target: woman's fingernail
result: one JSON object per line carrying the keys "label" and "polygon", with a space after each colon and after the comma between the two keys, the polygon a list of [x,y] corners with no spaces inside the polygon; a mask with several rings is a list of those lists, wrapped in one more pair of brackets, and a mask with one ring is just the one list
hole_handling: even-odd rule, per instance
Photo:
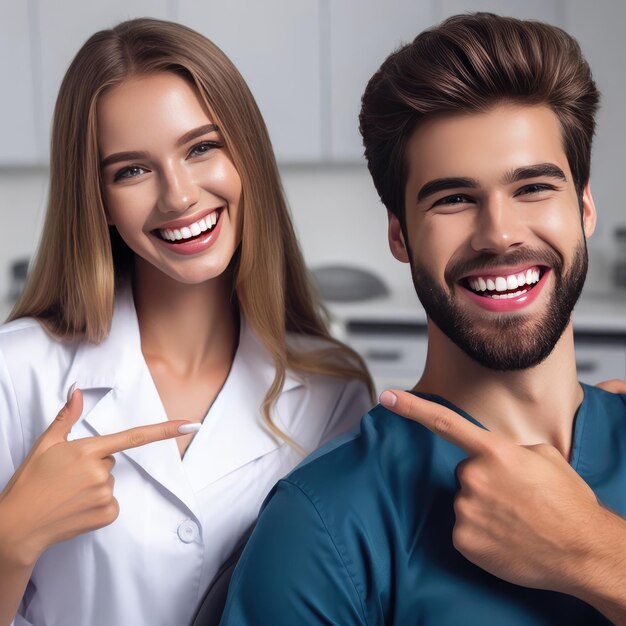
{"label": "woman's fingernail", "polygon": [[187,434],[194,433],[199,431],[201,427],[201,423],[190,423],[186,424],[182,424],[177,429],[180,434]]}
{"label": "woman's fingernail", "polygon": [[67,402],[69,402],[70,401],[73,394],[77,387],[77,383],[75,381],[70,387],[67,393]]}
{"label": "woman's fingernail", "polygon": [[380,394],[379,400],[382,405],[388,407],[394,407],[397,401],[397,397],[392,391],[386,390]]}

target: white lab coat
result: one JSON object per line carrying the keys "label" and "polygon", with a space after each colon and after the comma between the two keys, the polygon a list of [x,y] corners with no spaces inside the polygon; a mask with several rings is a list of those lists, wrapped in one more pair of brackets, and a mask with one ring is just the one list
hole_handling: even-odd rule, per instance
{"label": "white lab coat", "polygon": [[[188,625],[204,592],[224,561],[254,521],[264,497],[275,482],[302,460],[298,453],[264,428],[259,408],[275,373],[271,358],[251,329],[242,321],[239,346],[229,376],[182,460],[174,440],[163,441],[117,454],[113,472],[120,515],[112,525],[50,547],[37,562],[15,624],[42,626]],[[101,345],[56,342],[32,319],[17,320],[0,328],[0,488],[4,486],[64,403],[68,388],[75,381],[84,393],[84,414],[72,431],[71,438],[106,434],[167,419],[141,350],[138,325],[131,291],[127,287],[118,296],[110,334]],[[354,426],[370,404],[364,384],[319,376],[299,378],[289,371],[276,407],[275,422],[305,448],[312,451],[328,439]]]}

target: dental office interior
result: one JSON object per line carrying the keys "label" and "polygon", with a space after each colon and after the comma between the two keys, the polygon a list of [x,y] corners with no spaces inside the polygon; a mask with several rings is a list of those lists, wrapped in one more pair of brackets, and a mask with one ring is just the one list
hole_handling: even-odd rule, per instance
{"label": "dental office interior", "polygon": [[148,16],[181,22],[205,34],[230,56],[249,84],[268,125],[293,218],[308,265],[313,272],[331,317],[333,332],[364,355],[379,391],[387,386],[412,387],[421,371],[426,353],[426,316],[414,293],[408,266],[395,262],[386,244],[386,215],[366,169],[358,128],[359,99],[369,78],[389,53],[425,28],[455,13],[484,11],[544,21],[562,27],[578,39],[602,94],[592,165],[591,185],[598,213],[598,228],[588,243],[590,259],[588,280],[573,315],[579,378],[587,382],[626,377],[626,214],[623,189],[626,137],[625,36],[626,4],[618,0],[436,0],[195,0],[110,0],[96,3],[83,0],[0,0],[0,75],[4,86],[0,103],[0,313],[6,317],[21,288],[41,232],[48,191],[48,148],[51,116],[60,81],[73,55],[91,33],[131,17]]}

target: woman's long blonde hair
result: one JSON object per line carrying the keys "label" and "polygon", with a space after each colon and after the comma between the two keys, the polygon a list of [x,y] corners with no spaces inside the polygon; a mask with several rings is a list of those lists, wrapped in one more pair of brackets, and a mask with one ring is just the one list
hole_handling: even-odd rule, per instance
{"label": "woman's long blonde hair", "polygon": [[[115,280],[132,272],[132,253],[113,228],[108,226],[102,199],[96,124],[96,106],[102,93],[133,75],[171,71],[190,81],[197,89],[222,134],[242,182],[243,239],[233,261],[234,295],[244,317],[275,360],[276,374],[260,409],[270,431],[294,444],[271,420],[271,410],[282,390],[287,367],[297,372],[360,379],[373,389],[363,360],[354,352],[330,336],[323,318],[320,303],[313,291],[286,204],[268,132],[253,97],[237,69],[219,48],[195,31],[178,24],[150,19],[136,19],[94,34],[79,51],[63,79],[56,105],[53,123],[49,201],[42,238],[24,290],[9,319],[31,316],[40,320],[52,334],[62,339],[79,338],[97,344],[109,334],[114,305]],[[286,341],[286,332],[323,338],[327,348],[306,352],[291,350]]]}

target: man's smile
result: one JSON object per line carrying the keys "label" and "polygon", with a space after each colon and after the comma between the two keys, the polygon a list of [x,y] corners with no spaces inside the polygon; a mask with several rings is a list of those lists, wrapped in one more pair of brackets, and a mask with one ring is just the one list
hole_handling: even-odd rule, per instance
{"label": "man's smile", "polygon": [[465,277],[459,281],[462,291],[474,302],[484,309],[500,313],[516,311],[527,306],[534,301],[541,291],[551,271],[547,266],[535,265],[518,270],[495,273],[475,274]]}

